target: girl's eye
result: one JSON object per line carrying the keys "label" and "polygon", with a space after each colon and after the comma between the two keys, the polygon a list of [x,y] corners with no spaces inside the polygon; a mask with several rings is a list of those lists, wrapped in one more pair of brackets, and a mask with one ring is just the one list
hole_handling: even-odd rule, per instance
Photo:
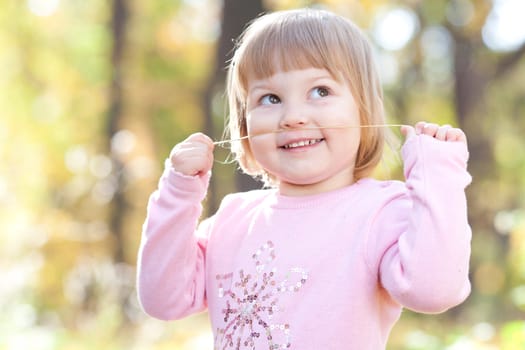
{"label": "girl's eye", "polygon": [[260,99],[260,104],[263,105],[277,104],[281,102],[279,97],[273,94],[269,94],[264,96]]}
{"label": "girl's eye", "polygon": [[330,94],[328,88],[324,87],[317,87],[313,89],[311,93],[311,97],[316,98],[322,98],[327,96]]}

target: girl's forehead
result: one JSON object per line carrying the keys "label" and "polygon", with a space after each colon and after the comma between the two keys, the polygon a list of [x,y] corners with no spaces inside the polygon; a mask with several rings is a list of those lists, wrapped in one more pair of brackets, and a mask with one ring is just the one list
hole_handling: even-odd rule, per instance
{"label": "girl's forehead", "polygon": [[247,74],[244,81],[244,89],[247,95],[253,90],[259,88],[268,87],[275,84],[280,85],[290,79],[292,79],[297,82],[307,84],[312,81],[322,79],[332,79],[338,82],[344,82],[343,75],[339,70],[331,70],[326,67],[313,65],[306,65],[282,67],[283,66],[276,65],[274,69],[263,72],[252,72]]}

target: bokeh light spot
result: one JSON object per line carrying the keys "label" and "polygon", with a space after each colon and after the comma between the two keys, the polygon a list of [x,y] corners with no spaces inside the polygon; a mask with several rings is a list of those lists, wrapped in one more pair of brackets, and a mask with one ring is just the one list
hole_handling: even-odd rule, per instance
{"label": "bokeh light spot", "polygon": [[34,14],[38,16],[45,17],[49,16],[53,14],[57,11],[59,4],[59,0],[28,0],[27,4],[30,11]]}
{"label": "bokeh light spot", "polygon": [[380,13],[376,20],[373,31],[374,38],[381,47],[387,50],[395,51],[403,48],[414,36],[419,26],[419,22],[415,14],[410,10],[402,8],[396,8],[384,13]]}

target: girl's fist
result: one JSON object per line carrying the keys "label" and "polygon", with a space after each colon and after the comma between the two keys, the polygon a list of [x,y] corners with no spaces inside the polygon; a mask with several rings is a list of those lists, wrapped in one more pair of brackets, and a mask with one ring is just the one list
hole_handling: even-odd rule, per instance
{"label": "girl's fist", "polygon": [[424,134],[435,138],[442,141],[457,141],[467,143],[466,135],[462,130],[458,128],[454,128],[449,125],[440,125],[432,123],[417,122],[414,127],[406,125],[401,127],[401,131],[404,136],[407,139],[413,136],[418,135]]}
{"label": "girl's fist", "polygon": [[175,146],[170,153],[170,159],[173,169],[178,172],[190,176],[203,175],[212,169],[213,161],[213,152],[214,146],[213,142],[209,137],[202,133],[196,133],[191,135],[186,139]]}

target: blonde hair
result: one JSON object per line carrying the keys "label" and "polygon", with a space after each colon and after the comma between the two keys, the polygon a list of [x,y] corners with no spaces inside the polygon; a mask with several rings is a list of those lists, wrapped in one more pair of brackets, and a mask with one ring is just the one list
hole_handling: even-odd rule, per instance
{"label": "blonde hair", "polygon": [[[240,37],[228,69],[227,88],[229,107],[228,131],[232,139],[247,136],[246,111],[247,87],[250,79],[263,79],[271,76],[279,71],[310,68],[326,69],[337,80],[346,82],[358,106],[361,125],[384,123],[383,99],[381,86],[372,56],[371,46],[362,31],[351,21],[328,11],[311,9],[300,9],[276,12],[259,17],[250,24]],[[369,176],[381,159],[387,131],[383,128],[362,128],[360,145],[357,154],[354,175],[355,180]],[[233,155],[244,172],[255,177],[260,177],[269,185],[274,184],[278,181],[265,172],[254,157],[248,139],[232,144],[231,149]]]}

